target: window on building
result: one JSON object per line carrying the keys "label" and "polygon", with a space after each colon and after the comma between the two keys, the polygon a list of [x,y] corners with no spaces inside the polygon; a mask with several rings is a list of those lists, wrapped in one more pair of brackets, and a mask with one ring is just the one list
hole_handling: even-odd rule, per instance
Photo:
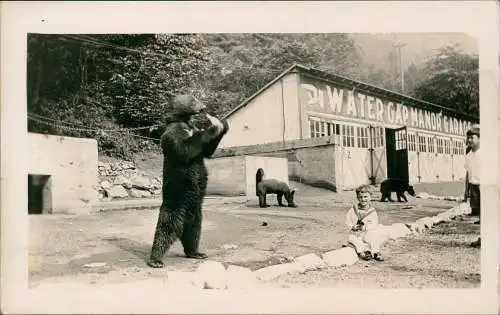
{"label": "window on building", "polygon": [[464,155],[465,153],[465,146],[463,142],[464,141],[456,140],[452,140],[453,146],[453,154],[456,155]]}
{"label": "window on building", "polygon": [[400,130],[395,132],[395,148],[396,150],[407,149],[407,131],[405,130]]}
{"label": "window on building", "polygon": [[340,133],[340,125],[336,123],[331,122],[322,120],[317,118],[311,117],[309,123],[310,121],[310,134],[311,138],[323,137],[328,136],[335,136],[336,143],[339,143],[340,137],[339,139]]}
{"label": "window on building", "polygon": [[426,152],[426,137],[424,136],[418,136],[419,142],[419,152]]}
{"label": "window on building", "polygon": [[327,136],[340,135],[340,128],[339,124],[338,124],[331,122],[327,122]]}
{"label": "window on building", "polygon": [[[311,119],[310,122],[310,127],[311,137],[313,138],[320,137],[324,136],[324,125],[322,128],[322,122],[318,119]],[[323,131],[322,133],[322,129],[323,127]]]}
{"label": "window on building", "polygon": [[357,127],[357,135],[358,147],[363,148],[368,148],[368,143],[369,137],[368,135],[369,131],[368,127]]}
{"label": "window on building", "polygon": [[437,152],[438,153],[442,154],[444,151],[444,139],[440,138],[437,138],[436,140],[437,148],[436,146]]}
{"label": "window on building", "polygon": [[332,123],[332,126],[331,126],[333,134],[335,135],[335,142],[336,144],[340,144],[341,140],[341,129],[339,124],[337,123]]}
{"label": "window on building", "polygon": [[408,150],[411,151],[416,151],[416,134],[412,133],[408,133]]}
{"label": "window on building", "polygon": [[384,145],[384,140],[383,127],[373,127],[372,130],[372,142],[373,148],[379,147],[383,147]]}
{"label": "window on building", "polygon": [[459,140],[453,140],[454,144],[453,153],[457,155],[465,155],[465,144],[463,141]]}
{"label": "window on building", "polygon": [[428,147],[427,145],[428,152],[433,153],[435,152],[435,138],[431,136],[427,137],[427,141]]}
{"label": "window on building", "polygon": [[451,154],[450,145],[450,140],[448,139],[444,139],[444,153],[447,154]]}
{"label": "window on building", "polygon": [[355,131],[354,126],[346,125],[342,125],[342,130],[343,146],[348,147],[355,147],[355,137],[354,133]]}

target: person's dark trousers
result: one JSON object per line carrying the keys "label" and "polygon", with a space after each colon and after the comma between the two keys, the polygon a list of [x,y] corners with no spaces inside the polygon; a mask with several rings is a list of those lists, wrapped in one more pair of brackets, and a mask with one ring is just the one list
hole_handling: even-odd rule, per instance
{"label": "person's dark trousers", "polygon": [[471,211],[471,215],[480,217],[480,185],[473,184],[469,184],[469,189],[468,187],[469,192],[469,196]]}

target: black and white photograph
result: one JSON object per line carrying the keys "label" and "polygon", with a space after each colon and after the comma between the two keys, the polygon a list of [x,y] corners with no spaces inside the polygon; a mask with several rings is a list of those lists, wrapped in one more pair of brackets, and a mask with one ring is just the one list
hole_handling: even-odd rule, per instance
{"label": "black and white photograph", "polygon": [[[277,30],[215,31],[170,30],[160,31],[85,31],[29,29],[24,36],[24,86],[18,88],[24,120],[17,123],[24,130],[22,177],[15,180],[23,185],[24,208],[14,209],[26,216],[25,257],[27,288],[33,292],[59,289],[69,295],[71,290],[131,292],[140,296],[162,296],[161,305],[170,303],[166,291],[182,291],[187,304],[190,292],[246,292],[250,290],[373,290],[395,290],[484,289],[485,229],[498,229],[498,193],[498,178],[489,174],[488,168],[498,173],[498,151],[492,155],[487,143],[498,135],[498,117],[483,122],[485,108],[498,107],[498,99],[485,102],[480,85],[482,40],[475,34],[461,30],[429,31],[368,30],[350,31],[281,31]],[[2,215],[2,240],[5,224],[16,226],[15,221]],[[498,54],[495,50],[497,82],[487,83],[498,90]],[[138,304],[130,308],[120,307],[121,312],[141,312]],[[498,286],[498,252],[494,252],[495,275]],[[498,251],[498,240],[486,242]],[[5,159],[17,159],[8,150]],[[200,306],[196,312],[213,312]],[[485,208],[485,188],[490,197]],[[93,305],[85,312],[97,312]],[[362,296],[352,302],[362,304]]]}

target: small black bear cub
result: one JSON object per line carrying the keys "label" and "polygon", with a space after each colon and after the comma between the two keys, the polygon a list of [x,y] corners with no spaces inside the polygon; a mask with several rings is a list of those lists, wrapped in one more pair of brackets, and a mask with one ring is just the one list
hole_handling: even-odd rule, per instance
{"label": "small black bear cub", "polygon": [[282,198],[284,195],[289,207],[298,207],[294,202],[294,197],[295,189],[291,189],[286,183],[275,179],[264,179],[264,171],[262,168],[258,168],[256,175],[256,194],[259,199],[259,206],[262,208],[269,207],[266,203],[266,194],[276,194],[277,196],[278,203],[280,207],[284,206],[282,202]]}
{"label": "small black bear cub", "polygon": [[397,196],[399,202],[402,202],[401,198],[406,202],[408,202],[404,192],[408,192],[411,196],[415,196],[414,188],[405,181],[400,179],[386,179],[381,183],[380,187],[380,191],[382,195],[380,202],[384,202],[387,198],[392,203],[391,194],[392,192],[396,192]]}

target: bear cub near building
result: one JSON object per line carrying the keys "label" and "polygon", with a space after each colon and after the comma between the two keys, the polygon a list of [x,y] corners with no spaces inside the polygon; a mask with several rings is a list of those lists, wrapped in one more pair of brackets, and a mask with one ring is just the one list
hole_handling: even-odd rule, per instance
{"label": "bear cub near building", "polygon": [[256,175],[256,194],[259,199],[259,205],[261,208],[270,207],[266,203],[266,194],[276,194],[279,206],[283,208],[282,197],[284,196],[287,201],[288,207],[298,207],[294,202],[294,197],[295,189],[290,188],[285,182],[280,181],[276,179],[264,179],[264,171],[262,168],[258,168]]}
{"label": "bear cub near building", "polygon": [[408,192],[411,196],[415,196],[415,192],[413,187],[407,182],[401,179],[386,179],[381,183],[380,187],[380,191],[382,195],[380,202],[384,202],[387,198],[392,203],[391,194],[392,192],[396,192],[399,203],[400,201],[401,203],[403,198],[405,202],[408,202],[404,192]]}

